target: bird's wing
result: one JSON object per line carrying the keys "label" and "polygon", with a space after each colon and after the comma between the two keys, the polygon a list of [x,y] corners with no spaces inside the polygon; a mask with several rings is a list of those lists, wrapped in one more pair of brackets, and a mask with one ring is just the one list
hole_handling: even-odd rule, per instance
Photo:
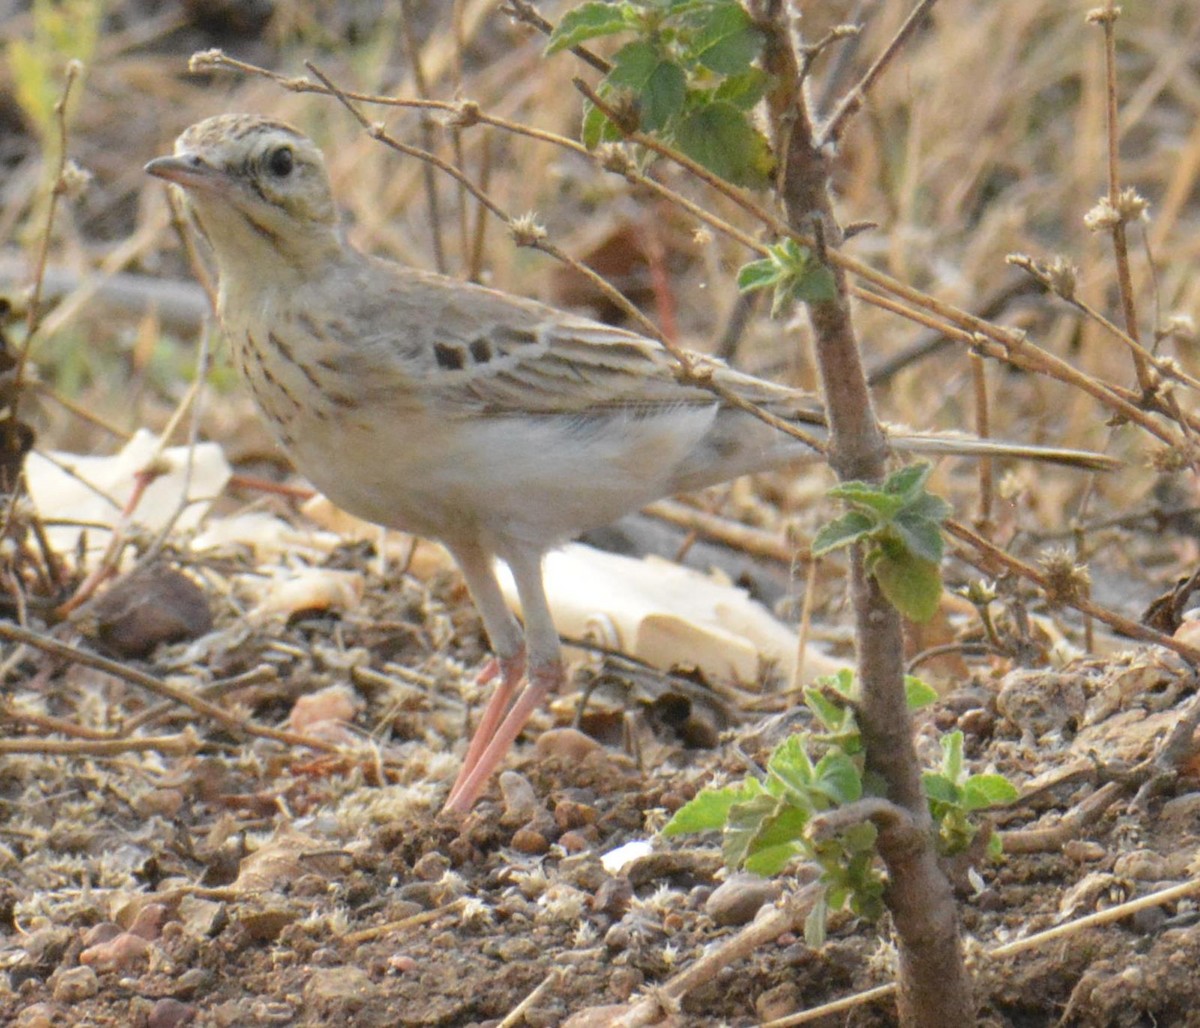
{"label": "bird's wing", "polygon": [[[424,312],[420,324],[408,323],[409,341],[406,359],[425,392],[450,411],[497,416],[518,414],[573,417],[614,413],[651,415],[671,408],[720,404],[713,392],[678,380],[679,363],[660,343],[634,333],[564,313],[535,302],[424,273],[406,272],[401,287],[412,308]],[[783,417],[808,422],[821,419],[818,403],[808,394],[739,373],[713,358],[689,353],[698,368],[709,371],[721,385]]]}

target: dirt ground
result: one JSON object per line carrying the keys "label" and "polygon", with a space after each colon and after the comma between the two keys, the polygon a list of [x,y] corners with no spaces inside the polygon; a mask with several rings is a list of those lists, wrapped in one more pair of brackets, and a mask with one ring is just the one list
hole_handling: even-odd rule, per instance
{"label": "dirt ground", "polygon": [[[70,546],[47,558],[25,511],[0,573],[7,632],[0,631],[0,1024],[22,1026],[346,1026],[761,1025],[895,980],[890,927],[835,915],[824,947],[809,949],[789,901],[809,880],[803,867],[775,882],[729,873],[715,836],[664,840],[661,826],[702,787],[752,774],[804,716],[777,669],[736,684],[687,669],[653,672],[611,653],[576,656],[570,687],[533,721],[499,779],[465,818],[438,813],[488,688],[474,680],[488,658],[482,629],[454,567],[432,547],[318,526],[218,353],[201,435],[220,441],[236,472],[207,516],[209,527],[252,511],[291,527],[284,543],[240,535],[204,551],[181,529],[147,562],[153,532],[130,529],[123,568],[140,567],[67,612],[91,565]],[[1197,878],[1200,818],[1195,675],[1177,656],[1090,625],[1050,608],[1031,589],[1006,585],[992,606],[992,638],[956,597],[932,633],[913,632],[909,646],[942,698],[916,718],[921,753],[933,766],[941,733],[961,728],[972,768],[1007,775],[1023,799],[987,817],[1008,849],[998,862],[976,851],[951,867],[983,1026],[1200,1026],[1200,911],[1187,891],[1108,919],[1090,916]],[[407,61],[388,5],[128,3],[110,3],[91,54],[67,149],[95,178],[59,215],[45,280],[49,310],[68,311],[38,345],[39,377],[67,398],[29,404],[40,447],[111,454],[136,427],[163,428],[184,393],[206,309],[157,191],[139,170],[191,121],[224,109],[258,109],[300,121],[326,144],[351,235],[360,246],[412,261],[430,252],[419,168],[391,166],[335,107],[254,77],[188,76],[185,56],[214,46],[291,75],[310,54],[349,81],[394,88]],[[848,142],[846,205],[879,216],[892,242],[863,252],[976,310],[1000,292],[991,278],[1009,248],[1035,239],[1047,248],[1079,242],[1057,212],[1087,207],[1103,184],[1078,185],[1052,118],[1015,142],[1002,138],[1021,103],[1072,103],[1085,73],[1050,76],[1031,37],[1081,53],[1082,19],[1005,4],[1016,69],[970,66],[946,89],[995,106],[965,158],[930,146],[927,191],[901,196],[903,169],[866,167],[867,142]],[[563,157],[522,178],[514,143],[496,141],[492,185],[512,210],[545,209],[565,248],[589,253],[655,316],[671,311],[685,337],[717,338],[716,314],[693,300],[731,259],[673,216],[646,217],[645,200],[593,182]],[[1157,473],[1145,450],[1119,437],[1129,468],[1096,485],[1087,513],[1092,595],[1133,620],[1195,569],[1195,502],[1190,478]],[[1177,220],[1156,238],[1162,308],[1195,312],[1196,200],[1180,200],[1177,155],[1196,120],[1193,53],[1152,77],[1166,42],[1196,38],[1196,12],[1181,0],[1132,25],[1128,90],[1153,79],[1161,93],[1139,95],[1134,170]],[[712,565],[791,619],[803,588],[784,536],[808,539],[832,508],[812,508],[829,478],[814,470],[718,491],[702,510],[758,529],[754,544],[631,523],[635,546]],[[483,4],[463,4],[469,95],[515,116],[575,124],[578,100],[537,79],[540,43]],[[41,151],[10,60],[0,75],[0,294],[18,300],[39,246]],[[1012,469],[993,530],[1026,558],[1070,540],[1083,478]],[[1000,382],[1002,431],[1090,447],[1106,445],[1105,417],[1015,375]],[[888,132],[945,108],[917,97],[921,71],[979,44],[942,22],[917,46],[912,75],[865,116],[881,150],[906,151]],[[968,374],[937,358],[889,381],[882,404],[898,421],[962,415]],[[495,284],[611,315],[569,275],[538,273],[494,232],[487,242]],[[1104,372],[1077,315],[1023,294],[997,314]],[[834,658],[848,659],[843,571],[831,564],[811,577],[813,632]],[[418,5],[413,24],[439,95],[454,96],[455,63],[437,47],[455,35],[436,5]],[[770,328],[750,327],[740,357],[750,369],[811,382],[812,366],[782,355]],[[817,1025],[895,1025],[887,996],[824,1015]],[[930,341],[863,315],[878,361]],[[3,43],[34,37],[31,7],[18,3],[0,24]],[[973,510],[973,472],[950,469],[940,487]],[[729,962],[718,959],[770,915],[779,929]],[[1059,152],[1054,196],[1028,184]],[[980,574],[953,560],[946,583],[960,590]],[[662,236],[648,248],[635,227],[652,221]],[[1062,933],[1023,950],[1016,943],[1057,926]],[[129,274],[88,292],[90,274]],[[1093,261],[1098,293],[1113,282]],[[656,274],[677,282],[672,305]],[[703,958],[712,973],[682,979]]]}

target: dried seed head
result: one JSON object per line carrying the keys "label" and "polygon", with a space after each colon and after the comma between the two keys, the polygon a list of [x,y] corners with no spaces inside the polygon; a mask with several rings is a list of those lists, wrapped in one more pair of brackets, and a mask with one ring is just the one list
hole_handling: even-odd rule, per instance
{"label": "dried seed head", "polygon": [[1086,596],[1090,590],[1091,584],[1090,573],[1085,565],[1077,564],[1072,553],[1065,548],[1055,547],[1045,552],[1038,562],[1045,577],[1045,588],[1048,602],[1055,607],[1072,602]]}
{"label": "dried seed head", "polygon": [[1074,298],[1077,282],[1078,268],[1065,257],[1060,256],[1053,259],[1045,268],[1045,279],[1050,289],[1057,295],[1068,301]]}
{"label": "dried seed head", "polygon": [[534,213],[530,212],[524,215],[512,219],[509,225],[509,230],[515,244],[519,247],[535,247],[545,240],[547,233],[544,227],[539,224]]}

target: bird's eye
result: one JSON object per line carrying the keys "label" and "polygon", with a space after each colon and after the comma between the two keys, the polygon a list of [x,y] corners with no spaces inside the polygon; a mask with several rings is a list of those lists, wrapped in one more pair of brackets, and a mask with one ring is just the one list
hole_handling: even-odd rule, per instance
{"label": "bird's eye", "polygon": [[266,164],[270,173],[276,177],[281,178],[287,177],[293,169],[294,165],[293,153],[290,147],[282,146],[269,153]]}

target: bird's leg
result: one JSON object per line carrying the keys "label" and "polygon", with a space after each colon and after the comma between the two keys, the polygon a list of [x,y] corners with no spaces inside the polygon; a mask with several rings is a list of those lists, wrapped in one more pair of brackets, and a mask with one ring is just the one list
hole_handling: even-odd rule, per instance
{"label": "bird's leg", "polygon": [[476,681],[481,685],[499,675],[500,680],[484,710],[478,726],[471,739],[459,773],[449,795],[447,805],[455,799],[464,781],[473,769],[508,711],[525,671],[525,654],[523,646],[516,656],[507,658],[497,657],[489,661]]}
{"label": "bird's leg", "polygon": [[[541,552],[518,550],[503,555],[513,575],[521,601],[525,622],[525,644],[528,655],[527,685],[509,709],[510,684],[503,681],[498,691],[505,693],[503,700],[494,696],[485,713],[485,723],[493,712],[498,714],[508,708],[499,723],[490,726],[490,737],[485,737],[483,723],[472,741],[467,763],[448,799],[444,809],[462,813],[469,810],[504,757],[508,749],[545,698],[562,684],[564,676],[559,642],[546,599],[542,579]],[[480,751],[472,763],[469,758],[476,750],[478,742]]]}
{"label": "bird's leg", "polygon": [[525,670],[525,644],[520,626],[507,607],[495,576],[491,555],[478,544],[458,544],[450,549],[462,573],[475,604],[483,620],[495,656],[480,674],[480,682],[485,683],[498,673],[501,680],[484,711],[480,725],[472,737],[464,762],[450,795],[453,799],[501,722],[515,694]]}
{"label": "bird's leg", "polygon": [[[532,665],[529,670],[528,683],[497,728],[473,766],[464,768],[443,809],[459,813],[468,812],[505,756],[509,748],[533,714],[542,704],[548,696],[560,687],[564,679],[562,662],[556,659],[553,663]],[[483,723],[474,739],[482,737]]]}

